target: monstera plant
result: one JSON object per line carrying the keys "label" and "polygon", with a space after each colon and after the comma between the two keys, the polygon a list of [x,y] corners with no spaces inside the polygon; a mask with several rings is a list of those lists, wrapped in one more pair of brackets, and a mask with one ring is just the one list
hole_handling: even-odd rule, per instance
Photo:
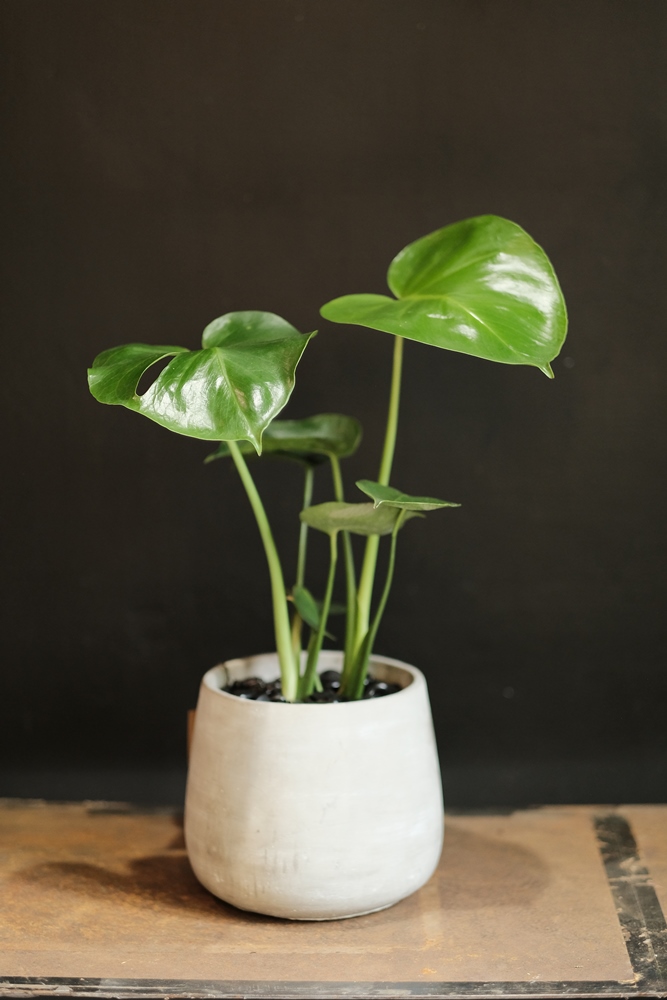
{"label": "monstera plant", "polygon": [[[340,414],[322,414],[302,420],[276,420],[292,394],[297,364],[314,333],[302,333],[272,312],[234,312],[215,319],[204,329],[201,349],[130,344],[105,351],[96,358],[89,372],[90,391],[99,402],[123,405],[177,433],[219,443],[209,460],[228,457],[235,463],[256,519],[268,562],[282,701],[310,700],[318,685],[318,662],[332,608],[341,538],[344,567],[346,626],[340,696],[350,700],[361,698],[371,655],[392,582],[398,534],[411,518],[458,504],[430,497],[413,496],[389,483],[397,434],[404,341],[409,340],[510,365],[530,365],[552,378],[550,362],[559,353],[566,334],[566,308],[554,271],[544,252],[519,225],[489,214],[444,227],[408,245],[390,263],[387,282],[392,295],[352,294],[328,302],[320,312],[326,320],[384,331],[395,338],[386,432],[377,478],[358,481],[364,502],[345,501],[340,461],[357,450],[362,432],[357,420]],[[275,539],[248,464],[246,455],[289,457],[304,469],[304,489],[295,582],[288,590]],[[325,592],[318,600],[307,587],[307,535],[310,528],[326,533],[330,540],[330,562]],[[332,467],[333,500],[311,506],[315,468],[324,462]],[[373,595],[380,537],[388,535],[390,548],[385,579],[379,594]],[[358,577],[350,534],[366,536],[365,551]],[[170,359],[142,394],[136,389],[149,369]],[[302,657],[304,625],[311,633]]]}

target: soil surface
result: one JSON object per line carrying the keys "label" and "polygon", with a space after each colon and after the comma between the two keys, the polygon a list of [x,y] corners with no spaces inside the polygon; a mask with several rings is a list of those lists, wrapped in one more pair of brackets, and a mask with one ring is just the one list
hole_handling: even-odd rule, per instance
{"label": "soil surface", "polygon": [[[225,686],[223,690],[240,698],[265,702],[287,702],[282,694],[280,678],[268,683],[257,677],[250,677]],[[314,692],[303,702],[317,704],[329,704],[349,701],[350,699],[340,694],[341,674],[335,670],[328,670],[319,675],[323,690]],[[402,690],[400,685],[366,677],[362,699],[369,699],[387,696]]]}

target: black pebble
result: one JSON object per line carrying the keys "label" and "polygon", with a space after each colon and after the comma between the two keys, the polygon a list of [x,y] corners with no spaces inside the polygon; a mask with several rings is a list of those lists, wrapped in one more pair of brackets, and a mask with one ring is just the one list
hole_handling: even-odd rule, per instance
{"label": "black pebble", "polygon": [[370,680],[363,693],[363,698],[367,699],[381,697],[401,691],[400,685],[394,684],[379,680]]}
{"label": "black pebble", "polygon": [[349,700],[343,696],[339,696],[337,690],[326,690],[326,689],[320,692],[314,691],[305,701],[309,703],[320,704],[328,704],[345,702]]}
{"label": "black pebble", "polygon": [[[237,681],[222,689],[242,699],[266,702],[287,702],[282,693],[280,678],[268,683],[255,676]],[[322,692],[315,691],[303,701],[314,704],[327,704],[347,702],[348,698],[339,694],[341,683],[341,674],[333,669],[322,673],[320,677],[323,687]],[[400,685],[371,678],[367,676],[364,683],[363,699],[381,697],[401,691]]]}
{"label": "black pebble", "polygon": [[224,689],[229,693],[241,698],[255,700],[261,695],[265,693],[267,686],[260,678],[254,677],[250,677],[243,680],[236,681]]}
{"label": "black pebble", "polygon": [[328,670],[323,672],[319,676],[324,690],[336,691],[340,689],[341,683],[341,675],[339,671],[333,670]]}

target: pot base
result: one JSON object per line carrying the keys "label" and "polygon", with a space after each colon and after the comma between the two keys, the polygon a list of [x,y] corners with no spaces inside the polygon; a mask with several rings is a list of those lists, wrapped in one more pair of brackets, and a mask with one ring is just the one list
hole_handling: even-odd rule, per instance
{"label": "pot base", "polygon": [[383,911],[397,905],[404,897],[374,908],[351,913],[341,914],[333,916],[290,916],[247,909],[241,906],[235,906],[235,908],[248,913],[255,913],[261,915],[274,917],[278,919],[305,922],[329,922],[339,920],[347,920]]}

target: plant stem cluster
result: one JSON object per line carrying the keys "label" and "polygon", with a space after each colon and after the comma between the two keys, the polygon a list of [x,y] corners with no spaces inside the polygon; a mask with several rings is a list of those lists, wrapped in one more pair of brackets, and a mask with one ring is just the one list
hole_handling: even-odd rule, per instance
{"label": "plant stem cluster", "polygon": [[[329,566],[324,596],[321,602],[312,602],[314,614],[310,619],[310,636],[302,669],[302,635],[304,619],[294,598],[295,594],[310,594],[304,589],[309,524],[301,520],[298,549],[296,580],[292,592],[288,594],[277,548],[261,498],[238,443],[229,441],[228,448],[246,492],[256,519],[266,556],[270,576],[276,646],[280,664],[283,697],[288,701],[305,700],[319,687],[317,667],[331,609],[338,559],[338,535],[342,533],[346,589],[346,618],[344,654],[341,681],[341,695],[350,700],[361,699],[368,670],[368,663],[387,602],[394,573],[397,535],[405,520],[405,511],[399,511],[392,529],[387,573],[375,614],[371,616],[380,534],[367,534],[361,574],[358,587],[350,532],[336,528],[330,531]],[[400,400],[403,348],[403,339],[395,336],[392,374],[386,427],[378,480],[379,484],[388,486],[396,443]],[[338,456],[331,452],[329,456],[336,502],[344,504],[343,480]],[[303,511],[310,507],[313,493],[314,465],[304,461]],[[293,607],[291,623],[288,609],[291,602]]]}

